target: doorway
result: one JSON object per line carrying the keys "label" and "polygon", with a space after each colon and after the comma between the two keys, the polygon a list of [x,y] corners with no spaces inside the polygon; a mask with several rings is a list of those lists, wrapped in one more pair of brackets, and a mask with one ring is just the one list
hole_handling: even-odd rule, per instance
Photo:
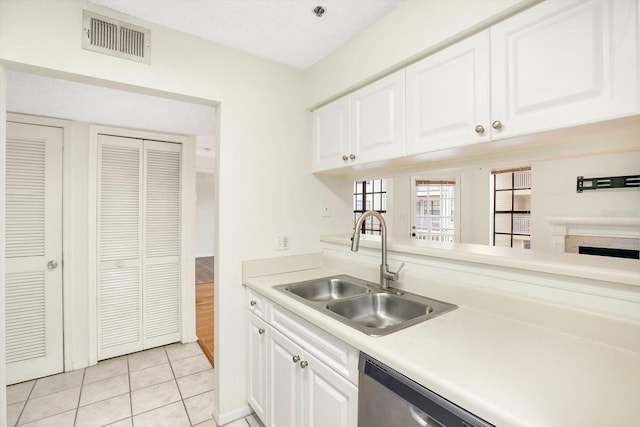
{"label": "doorway", "polygon": [[199,345],[212,364],[214,364],[214,243],[214,216],[215,212],[214,187],[214,173],[197,172],[196,177],[196,251],[195,270],[196,330]]}

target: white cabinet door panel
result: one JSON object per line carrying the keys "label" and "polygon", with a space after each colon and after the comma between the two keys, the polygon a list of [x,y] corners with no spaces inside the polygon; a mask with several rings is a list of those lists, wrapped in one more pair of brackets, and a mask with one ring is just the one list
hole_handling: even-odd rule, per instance
{"label": "white cabinet door panel", "polygon": [[[406,72],[407,86],[407,154],[416,154],[473,143],[489,141],[490,135],[490,117],[489,32],[485,31],[430,56],[407,68]],[[476,126],[480,126],[485,130],[477,132]]]}
{"label": "white cabinet door panel", "polygon": [[314,170],[323,170],[335,168],[347,165],[349,161],[342,158],[350,155],[350,116],[349,97],[344,97],[325,106],[315,111],[313,115],[314,162]]}
{"label": "white cabinet door panel", "polygon": [[302,406],[301,383],[302,377],[299,371],[301,369],[298,364],[301,359],[302,349],[271,327],[270,332],[268,351],[268,381],[269,385],[268,398],[268,427],[286,427],[301,426]]}
{"label": "white cabinet door panel", "polygon": [[330,427],[334,426],[349,427],[357,427],[357,402],[358,392],[357,387],[315,358],[307,353],[304,357],[308,365],[303,370],[303,421],[302,425],[309,427]]}
{"label": "white cabinet door panel", "polygon": [[[57,373],[63,371],[62,284],[62,164],[63,130],[59,128],[7,122],[6,171],[6,231],[6,298],[4,315],[6,323],[6,347],[1,350],[6,352],[7,372],[7,385]],[[49,261],[56,263],[56,267],[48,268]]]}
{"label": "white cabinet door panel", "polygon": [[493,132],[493,137],[504,137],[628,115],[638,111],[638,78],[636,25],[635,25],[637,1],[590,0],[586,1],[547,1],[491,27],[492,120],[499,120],[503,127]]}
{"label": "white cabinet door panel", "polygon": [[266,410],[267,406],[267,348],[269,332],[266,323],[247,310],[248,326],[248,402],[261,420],[265,421]]}
{"label": "white cabinet door panel", "polygon": [[403,156],[405,151],[405,77],[404,70],[400,70],[369,85],[351,94],[351,118],[352,122],[351,131],[351,152],[355,157],[354,162],[359,163],[390,159]]}

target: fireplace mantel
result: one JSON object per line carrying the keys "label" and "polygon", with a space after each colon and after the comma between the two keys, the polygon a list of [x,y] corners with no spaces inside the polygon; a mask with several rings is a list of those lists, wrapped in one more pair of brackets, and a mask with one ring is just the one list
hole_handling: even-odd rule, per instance
{"label": "fireplace mantel", "polygon": [[555,252],[565,252],[565,242],[567,236],[582,236],[633,239],[640,239],[640,217],[571,217],[551,216],[544,219],[552,225],[552,244]]}

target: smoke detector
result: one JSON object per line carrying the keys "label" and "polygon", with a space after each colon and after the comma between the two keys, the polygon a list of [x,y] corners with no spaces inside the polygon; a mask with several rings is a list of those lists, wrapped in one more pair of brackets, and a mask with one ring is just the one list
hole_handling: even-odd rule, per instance
{"label": "smoke detector", "polygon": [[321,17],[325,14],[326,10],[324,7],[320,6],[316,6],[313,10],[313,12],[317,17]]}

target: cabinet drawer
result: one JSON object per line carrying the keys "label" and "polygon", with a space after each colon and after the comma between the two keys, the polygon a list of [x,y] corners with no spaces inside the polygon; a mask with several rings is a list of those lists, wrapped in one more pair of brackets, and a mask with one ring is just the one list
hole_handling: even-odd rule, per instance
{"label": "cabinet drawer", "polygon": [[249,311],[264,320],[268,322],[268,309],[269,301],[263,296],[259,294],[248,288],[246,288],[247,293],[246,296],[246,306]]}
{"label": "cabinet drawer", "polygon": [[272,313],[271,324],[285,335],[302,346],[308,352],[354,384],[358,382],[358,350],[287,310],[276,304],[272,304]]}

